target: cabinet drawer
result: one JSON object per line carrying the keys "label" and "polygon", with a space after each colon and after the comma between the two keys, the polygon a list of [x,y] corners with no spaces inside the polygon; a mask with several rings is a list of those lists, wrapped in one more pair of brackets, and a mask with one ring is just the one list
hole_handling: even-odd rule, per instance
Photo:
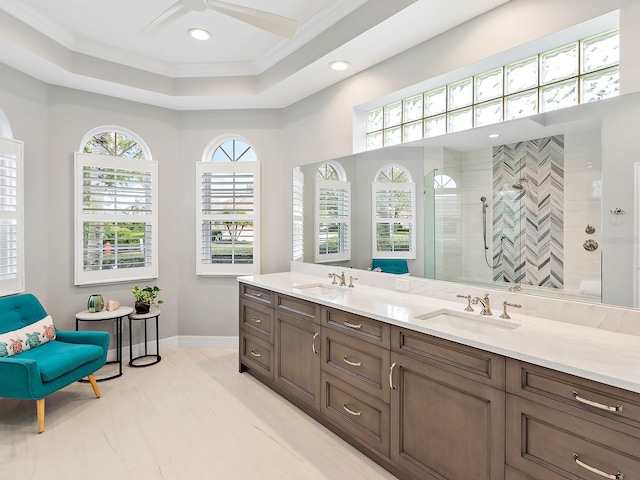
{"label": "cabinet drawer", "polygon": [[390,325],[372,319],[330,308],[323,308],[323,326],[325,326],[343,332],[348,332],[354,337],[383,347],[389,349],[390,329]]}
{"label": "cabinet drawer", "polygon": [[417,332],[396,327],[392,327],[391,350],[426,363],[438,366],[450,372],[499,389],[504,389],[505,379],[505,358],[500,355]]}
{"label": "cabinet drawer", "polygon": [[241,338],[240,345],[240,357],[242,363],[272,380],[273,380],[273,374],[274,354],[272,345],[241,330],[240,334]]}
{"label": "cabinet drawer", "polygon": [[[549,399],[613,420],[621,422],[634,427],[640,428],[640,394],[621,389],[542,367],[511,359],[507,360],[507,391],[516,395],[549,405]],[[563,408],[559,403],[555,408]],[[638,434],[640,438],[640,429]]]}
{"label": "cabinet drawer", "polygon": [[247,332],[272,344],[273,342],[273,322],[274,314],[273,309],[267,306],[261,305],[241,299],[240,308],[241,328],[245,329]]}
{"label": "cabinet drawer", "polygon": [[240,285],[240,298],[243,298],[255,301],[265,305],[272,306],[273,304],[272,292],[268,290],[250,285],[242,283]]}
{"label": "cabinet drawer", "polygon": [[320,305],[301,299],[280,294],[276,294],[276,308],[287,313],[312,321],[315,323],[320,323],[319,318],[321,309]]}
{"label": "cabinet drawer", "polygon": [[390,389],[388,379],[390,364],[390,351],[352,337],[346,334],[323,327],[322,334],[323,370],[388,403],[390,399]]}
{"label": "cabinet drawer", "polygon": [[[632,437],[549,407],[508,394],[507,399],[507,464],[537,479],[552,480],[576,479],[595,480],[605,478],[622,478],[627,479],[640,478],[640,439]],[[596,474],[593,469],[600,471]]]}
{"label": "cabinet drawer", "polygon": [[389,418],[390,412],[389,405],[357,389],[345,382],[324,372],[321,372],[322,389],[321,394],[321,412],[331,421],[356,438],[365,445],[380,452],[385,456],[389,456]]}

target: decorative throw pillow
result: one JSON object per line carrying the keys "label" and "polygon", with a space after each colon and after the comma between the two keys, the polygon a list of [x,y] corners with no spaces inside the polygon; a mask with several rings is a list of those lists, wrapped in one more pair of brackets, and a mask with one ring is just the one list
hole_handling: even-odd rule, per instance
{"label": "decorative throw pillow", "polygon": [[38,321],[20,329],[0,334],[0,357],[8,357],[29,349],[42,345],[56,339],[56,332],[51,315],[48,316]]}

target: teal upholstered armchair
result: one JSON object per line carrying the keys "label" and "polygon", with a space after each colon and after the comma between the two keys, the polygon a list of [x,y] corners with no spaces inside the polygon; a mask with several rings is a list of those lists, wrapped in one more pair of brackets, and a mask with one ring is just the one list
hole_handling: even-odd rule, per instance
{"label": "teal upholstered armchair", "polygon": [[93,373],[105,365],[109,342],[108,332],[86,331],[81,332],[57,330],[39,301],[32,294],[19,294],[0,298],[0,397],[36,400],[38,427],[39,434],[44,430],[44,400],[47,395],[87,376],[97,398],[101,396]]}

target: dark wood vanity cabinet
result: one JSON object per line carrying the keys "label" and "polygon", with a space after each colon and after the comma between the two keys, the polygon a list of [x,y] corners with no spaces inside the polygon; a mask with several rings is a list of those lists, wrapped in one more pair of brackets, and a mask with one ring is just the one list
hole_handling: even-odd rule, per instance
{"label": "dark wood vanity cabinet", "polygon": [[640,479],[640,395],[447,340],[290,296],[240,283],[240,371],[247,370],[402,480],[561,480]]}
{"label": "dark wood vanity cabinet", "polygon": [[507,480],[529,479],[550,480],[582,479],[593,480],[605,478],[629,480],[640,477],[640,397],[635,393],[527,363],[507,359]]}
{"label": "dark wood vanity cabinet", "polygon": [[[504,478],[505,395],[502,387],[504,378],[494,372],[504,372],[504,357],[396,327],[392,327],[391,356],[391,459],[400,466],[422,479],[449,479],[500,480]],[[467,378],[477,375],[481,370],[483,383]]]}

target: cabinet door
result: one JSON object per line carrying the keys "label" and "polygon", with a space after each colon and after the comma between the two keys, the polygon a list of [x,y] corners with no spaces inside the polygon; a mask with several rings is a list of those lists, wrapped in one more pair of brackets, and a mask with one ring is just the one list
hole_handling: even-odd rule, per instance
{"label": "cabinet door", "polygon": [[284,390],[301,401],[319,410],[320,406],[320,326],[315,323],[289,315],[277,312],[276,316],[275,361],[275,382]]}
{"label": "cabinet door", "polygon": [[392,352],[389,381],[392,385],[391,400],[391,459],[421,479],[456,480],[470,479],[479,480],[503,480],[505,459],[504,435],[505,431],[505,393],[438,368]]}

